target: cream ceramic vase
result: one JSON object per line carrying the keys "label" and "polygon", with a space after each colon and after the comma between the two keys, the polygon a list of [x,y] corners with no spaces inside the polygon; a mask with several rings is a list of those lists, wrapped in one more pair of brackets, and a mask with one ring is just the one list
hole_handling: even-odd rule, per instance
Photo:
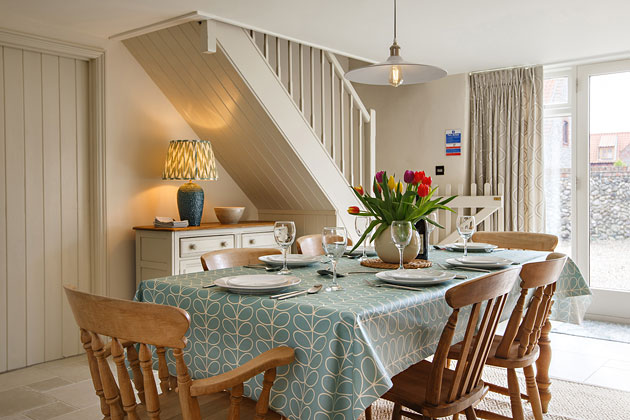
{"label": "cream ceramic vase", "polygon": [[[374,242],[375,250],[380,259],[385,262],[399,264],[399,252],[391,238],[391,225],[388,228],[384,230]],[[413,229],[411,242],[405,248],[403,252],[403,262],[406,263],[416,258],[420,249],[420,240],[417,231]]]}

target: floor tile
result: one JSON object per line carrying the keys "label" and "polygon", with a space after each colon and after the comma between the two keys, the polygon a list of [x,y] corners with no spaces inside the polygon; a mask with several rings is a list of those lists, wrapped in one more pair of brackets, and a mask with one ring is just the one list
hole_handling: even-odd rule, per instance
{"label": "floor tile", "polygon": [[598,369],[602,367],[607,359],[596,358],[584,354],[558,350],[553,352],[551,365],[549,371],[550,377],[578,382],[583,382]]}
{"label": "floor tile", "polygon": [[41,365],[37,365],[0,374],[0,392],[20,386],[26,385],[48,379],[56,376],[51,373],[42,369]]}
{"label": "floor tile", "polygon": [[44,365],[40,368],[54,377],[59,377],[72,383],[80,382],[91,378],[90,372],[87,363],[78,363],[73,363],[48,365]]}
{"label": "floor tile", "polygon": [[20,387],[1,392],[0,393],[0,416],[7,416],[17,414],[21,412],[55,402],[55,398],[52,396],[43,394],[39,392],[23,387]]}
{"label": "floor tile", "polygon": [[65,386],[71,384],[71,382],[59,377],[55,377],[30,384],[28,384],[28,387],[40,392],[48,391],[58,387]]}
{"label": "floor tile", "polygon": [[621,360],[615,359],[609,359],[604,365],[604,367],[608,367],[613,368],[628,370],[630,371],[630,361]]}
{"label": "floor tile", "polygon": [[98,397],[95,393],[91,379],[54,389],[45,393],[45,395],[49,396],[66,403],[77,408],[84,408],[98,403],[99,401]]}
{"label": "floor tile", "polygon": [[59,401],[57,402],[31,410],[25,412],[24,415],[29,418],[35,420],[48,420],[64,414],[76,411],[76,408]]}
{"label": "floor tile", "polygon": [[588,384],[630,391],[630,370],[626,370],[607,367],[601,367],[584,382]]}
{"label": "floor tile", "polygon": [[70,413],[59,416],[54,418],[54,420],[102,420],[103,416],[100,410],[100,405],[94,405]]}

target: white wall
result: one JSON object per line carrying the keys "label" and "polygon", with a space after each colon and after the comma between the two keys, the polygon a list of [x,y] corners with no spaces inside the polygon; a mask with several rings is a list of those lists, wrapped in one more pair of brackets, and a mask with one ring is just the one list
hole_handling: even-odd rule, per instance
{"label": "white wall", "polygon": [[[406,169],[421,170],[434,177],[434,184],[443,185],[448,183],[469,185],[469,152],[468,148],[469,130],[469,109],[468,78],[467,74],[459,74],[425,84],[403,86],[396,88],[388,86],[373,86],[353,84],[367,108],[375,108],[377,129],[376,144],[376,162],[377,170],[384,170],[401,178]],[[462,156],[445,156],[445,133],[446,129],[462,129]],[[445,165],[445,176],[435,176],[435,165]]]}
{"label": "white wall", "polygon": [[[106,98],[107,104],[106,149],[108,252],[109,295],[126,298],[132,297],[135,289],[134,233],[132,226],[151,224],[155,215],[177,217],[176,190],[184,181],[162,181],[161,175],[169,139],[198,138],[192,130],[124,46],[121,42],[109,42],[106,49]],[[205,192],[205,202],[202,222],[216,222],[213,207],[228,205],[247,207],[243,220],[253,220],[258,218],[258,211],[219,163],[218,169],[219,181],[199,181]]]}

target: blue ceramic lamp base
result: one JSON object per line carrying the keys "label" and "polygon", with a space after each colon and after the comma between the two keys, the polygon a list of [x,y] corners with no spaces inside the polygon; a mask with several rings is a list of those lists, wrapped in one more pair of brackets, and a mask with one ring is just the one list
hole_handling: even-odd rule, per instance
{"label": "blue ceramic lamp base", "polygon": [[188,183],[184,184],[178,189],[177,196],[177,201],[180,218],[182,220],[188,220],[190,226],[199,226],[200,224],[203,211],[204,197],[204,191],[200,186],[189,181]]}

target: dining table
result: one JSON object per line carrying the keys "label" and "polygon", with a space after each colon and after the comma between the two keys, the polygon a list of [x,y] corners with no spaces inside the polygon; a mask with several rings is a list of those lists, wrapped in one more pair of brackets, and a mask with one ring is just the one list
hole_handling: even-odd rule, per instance
{"label": "dining table", "polygon": [[[295,362],[279,368],[270,399],[270,408],[289,419],[355,419],[392,386],[392,377],[433,354],[446,321],[452,310],[445,301],[445,292],[455,285],[486,274],[482,272],[453,269],[446,270],[466,277],[412,290],[376,286],[384,284],[374,275],[381,270],[361,266],[358,259],[340,258],[337,268],[340,273],[357,272],[338,279],[344,290],[304,295],[284,300],[271,299],[269,295],[236,294],[218,287],[204,288],[219,278],[243,274],[261,274],[259,269],[239,267],[144,280],[138,286],[134,300],[175,306],[187,311],[190,316],[185,359],[193,379],[209,377],[229,371],[266,351],[279,346],[289,346],[295,350]],[[551,319],[571,323],[580,323],[591,300],[591,291],[574,262],[568,259],[557,284]],[[317,284],[328,284],[331,278],[316,273],[318,269],[327,268],[324,260],[310,266],[290,269],[302,281],[294,290],[303,290]],[[520,264],[546,259],[547,252],[519,250],[503,250],[492,253]],[[444,250],[431,250],[429,257],[437,270],[457,253]],[[262,387],[262,375],[245,383],[245,396],[256,400]],[[517,281],[501,318],[507,319],[518,298],[519,286]],[[463,330],[457,330],[455,339],[463,338]]]}

